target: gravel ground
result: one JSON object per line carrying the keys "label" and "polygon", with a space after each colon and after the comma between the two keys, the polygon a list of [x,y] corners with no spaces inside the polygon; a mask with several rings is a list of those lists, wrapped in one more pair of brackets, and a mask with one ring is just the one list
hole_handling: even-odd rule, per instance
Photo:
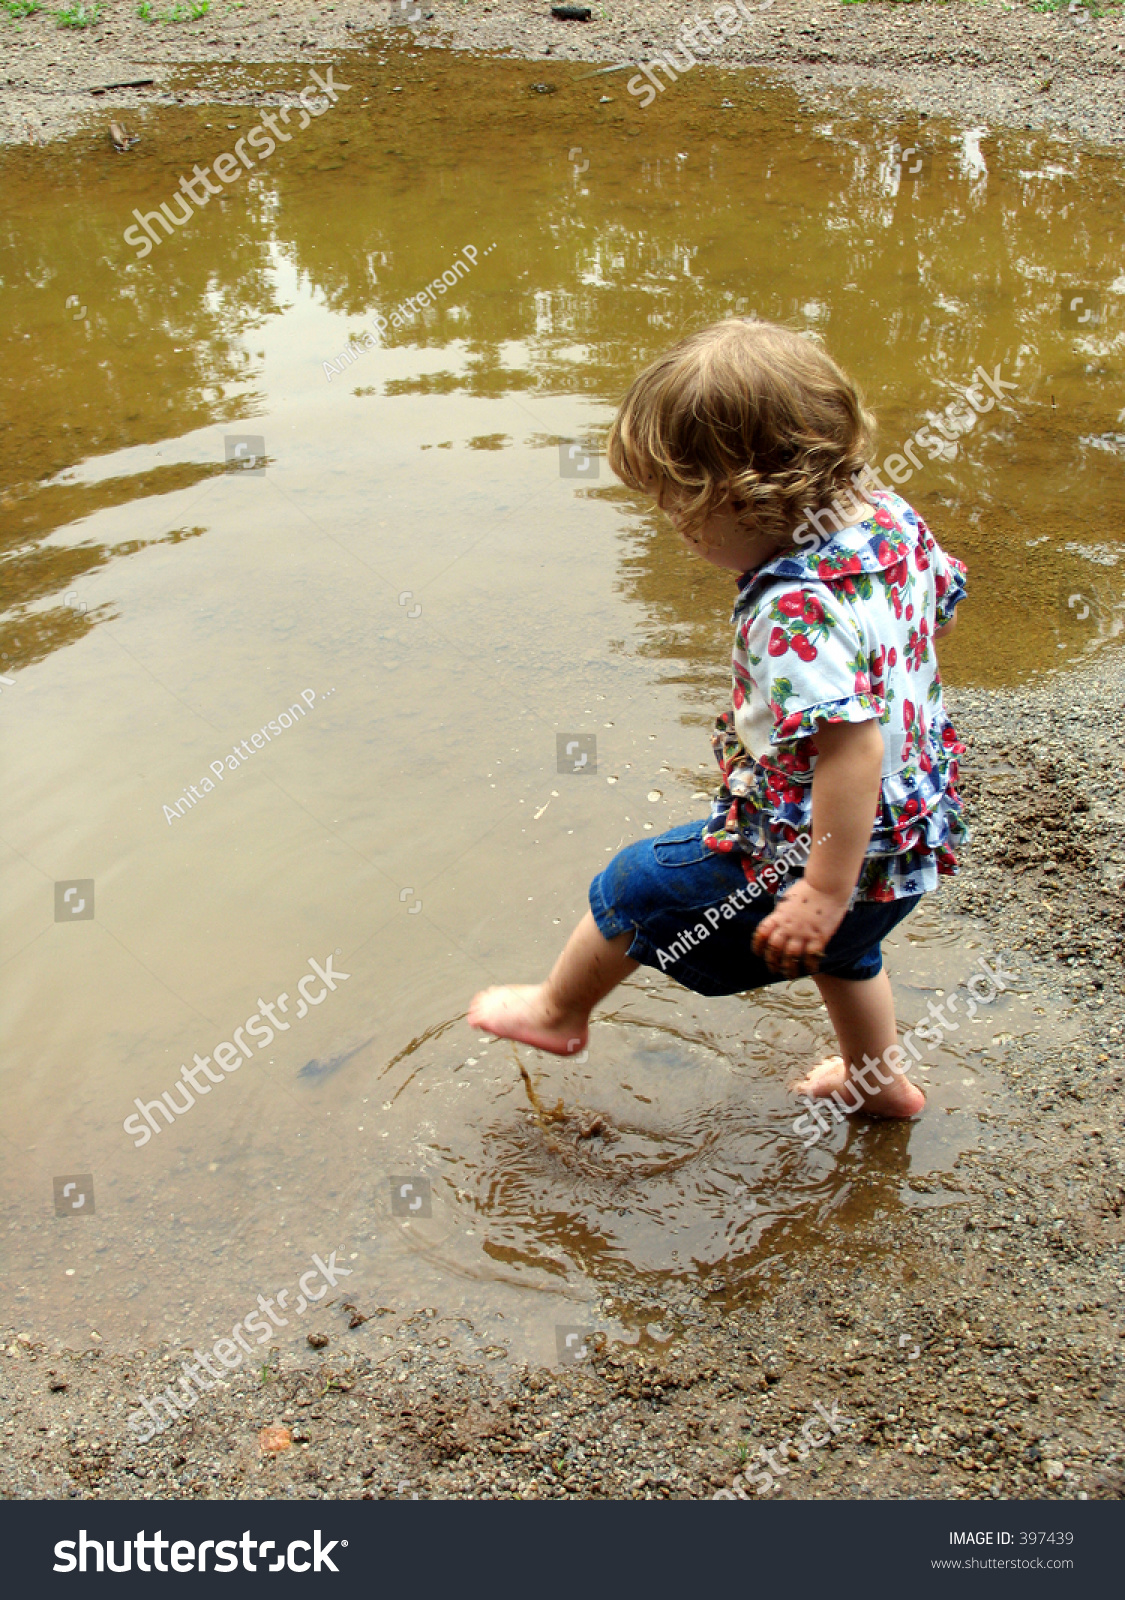
{"label": "gravel ground", "polygon": [[[971,749],[964,780],[975,836],[960,877],[942,891],[946,906],[1010,956],[1036,995],[1070,1001],[1083,1023],[1078,1041],[1014,1049],[1001,1070],[1015,1113],[941,1179],[910,1179],[918,1194],[891,1241],[876,1217],[830,1220],[754,1299],[733,1296],[718,1276],[672,1293],[652,1313],[678,1330],[669,1345],[601,1350],[576,1368],[500,1371],[463,1359],[435,1319],[377,1309],[384,1356],[351,1355],[345,1317],[306,1366],[276,1358],[260,1379],[240,1373],[212,1390],[186,1420],[142,1446],[124,1426],[138,1390],[151,1394],[157,1357],[47,1349],[14,1326],[2,1337],[0,1495],[20,1498],[701,1497],[731,1485],[744,1457],[798,1435],[819,1401],[839,1430],[777,1478],[778,1497],[1119,1498],[1124,1488],[1121,1371],[1124,1175],[1121,1140],[1122,941],[1125,936],[1125,817],[1122,796],[1124,661],[1104,651],[1078,670],[1017,693],[962,692],[949,698]],[[842,6],[779,0],[728,57],[798,81],[820,97],[864,86],[928,112],[1063,129],[1110,143],[1125,138],[1119,77],[1121,24],[987,5]],[[112,0],[99,27],[72,34],[44,15],[0,26],[7,82],[0,95],[0,137],[36,140],[63,132],[87,108],[169,100],[178,61],[330,59],[388,15],[387,4],[242,6],[189,25],[148,26]],[[699,6],[611,4],[588,25],[551,22],[543,5],[435,3],[418,36],[435,44],[600,61],[630,60],[673,42],[679,21]],[[90,87],[152,75],[153,91],[112,91],[92,102]]]}
{"label": "gravel ground", "polygon": [[[674,44],[683,21],[712,18],[716,7],[693,0],[615,0],[593,5],[589,23],[555,21],[544,1],[431,0],[407,6],[416,23],[396,22],[404,13],[392,0],[343,0],[327,7],[300,0],[247,0],[239,7],[217,0],[199,22],[147,23],[137,16],[135,0],[103,0],[97,24],[83,29],[59,29],[54,6],[16,23],[0,12],[4,85],[0,88],[0,139],[37,142],[65,131],[93,105],[111,112],[134,105],[203,99],[198,90],[175,88],[177,64],[216,62],[324,61],[390,33],[456,49],[611,63],[644,60]],[[1122,88],[1123,33],[1119,3],[1098,18],[1085,8],[1037,12],[1024,0],[842,4],[837,0],[777,0],[705,59],[766,69],[829,102],[841,91],[880,90],[893,104],[936,116],[1063,130],[1108,144],[1125,141],[1125,95]],[[90,90],[143,78],[156,79],[152,89],[111,91],[94,99]],[[151,0],[153,14],[167,16],[172,0]]]}
{"label": "gravel ground", "polygon": [[829,1222],[751,1299],[729,1295],[720,1277],[672,1290],[651,1315],[678,1330],[669,1345],[599,1350],[579,1367],[501,1372],[462,1358],[433,1314],[366,1308],[379,1322],[382,1357],[352,1356],[342,1314],[314,1366],[275,1361],[261,1379],[237,1375],[203,1399],[186,1421],[140,1446],[124,1426],[138,1389],[152,1395],[157,1359],[47,1350],[10,1328],[0,1369],[6,1436],[0,1458],[0,1496],[61,1498],[704,1497],[732,1484],[744,1457],[798,1435],[819,1400],[840,1431],[777,1480],[776,1497],[1121,1498],[1125,1483],[1121,1374],[1125,1174],[1121,1134],[1125,824],[1122,790],[1125,661],[1103,651],[1083,667],[1020,693],[959,692],[950,701],[970,748],[964,783],[976,834],[962,874],[942,891],[950,910],[971,920],[1040,998],[1076,1001],[1080,1039],[1011,1051],[1002,1071],[1013,1112],[942,1178],[909,1179],[917,1194],[891,1241],[879,1219]]}

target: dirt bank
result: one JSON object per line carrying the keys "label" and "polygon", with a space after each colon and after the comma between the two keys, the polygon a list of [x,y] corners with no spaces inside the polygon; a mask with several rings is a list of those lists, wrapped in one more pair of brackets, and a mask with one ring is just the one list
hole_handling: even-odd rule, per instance
{"label": "dirt bank", "polygon": [[[331,60],[348,50],[395,39],[540,59],[639,62],[675,45],[682,24],[700,16],[706,24],[716,9],[686,0],[667,0],[658,7],[632,0],[593,5],[588,23],[557,21],[543,0],[465,3],[461,0],[423,0],[404,9],[388,0],[349,0],[323,7],[301,0],[248,0],[237,6],[216,0],[198,21],[143,21],[134,0],[104,0],[97,23],[82,29],[59,28],[54,7],[15,22],[0,10],[0,50],[4,65],[0,95],[0,138],[22,142],[56,136],[93,105],[108,109],[203,98],[180,80],[179,64]],[[767,70],[825,99],[858,90],[879,90],[889,102],[931,115],[1061,130],[1110,144],[1125,140],[1121,9],[1094,18],[1085,8],[1036,11],[1023,0],[955,0],[948,4],[841,4],[839,0],[776,0],[760,13],[753,2],[754,21],[714,48],[701,41],[699,58]],[[150,0],[152,17],[190,13],[190,0]],[[151,87],[92,93],[93,89],[152,78]]]}

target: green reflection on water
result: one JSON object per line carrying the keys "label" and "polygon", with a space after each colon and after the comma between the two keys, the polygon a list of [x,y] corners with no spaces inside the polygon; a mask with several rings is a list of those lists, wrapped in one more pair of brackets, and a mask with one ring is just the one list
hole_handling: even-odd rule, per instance
{"label": "green reflection on water", "polygon": [[[816,330],[861,382],[880,421],[879,461],[960,396],[979,365],[1018,386],[958,442],[953,459],[929,461],[903,486],[949,549],[970,562],[972,604],[943,652],[950,680],[1011,685],[1115,629],[1125,495],[1125,380],[1121,367],[1122,173],[1111,155],[1012,132],[968,140],[948,125],[882,123],[871,109],[819,122],[792,92],[751,77],[698,69],[642,111],[618,73],[410,51],[348,58],[340,103],[210,203],[140,263],[121,235],[133,216],[171,200],[179,177],[245,137],[262,113],[237,103],[143,111],[130,118],[142,141],[125,156],[110,149],[100,118],[65,143],[0,153],[0,189],[4,196],[0,474],[6,604],[0,642],[9,669],[81,636],[97,619],[68,612],[56,599],[76,575],[142,545],[88,545],[81,520],[101,508],[179,488],[222,467],[177,457],[176,441],[197,430],[261,417],[283,396],[256,350],[255,331],[288,311],[284,284],[295,281],[361,334],[474,246],[479,264],[450,293],[386,339],[409,359],[391,377],[361,359],[338,379],[358,395],[573,394],[611,406],[639,365],[686,330],[725,315],[753,312]],[[726,683],[728,581],[688,562],[667,531],[621,490],[597,489],[620,499],[626,532],[619,583],[636,606],[646,649],[711,703]],[[194,73],[233,100],[255,89],[294,94],[308,79],[298,64]],[[337,349],[304,350],[286,377],[316,406]],[[1099,324],[1061,326],[1062,295],[1095,289],[1105,304]],[[894,142],[922,145],[933,160],[917,178],[902,174]],[[166,464],[117,462],[102,470],[95,459],[160,445]],[[504,433],[466,440],[479,450],[519,446]]]}

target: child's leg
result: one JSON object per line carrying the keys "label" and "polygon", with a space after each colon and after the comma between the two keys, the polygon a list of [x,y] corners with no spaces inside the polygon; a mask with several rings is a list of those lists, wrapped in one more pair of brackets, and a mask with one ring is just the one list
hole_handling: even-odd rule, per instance
{"label": "child's leg", "polygon": [[[885,969],[872,978],[858,981],[818,974],[815,979],[835,1029],[842,1056],[817,1065],[796,1088],[797,1092],[824,1099],[839,1090],[842,1105],[866,1114],[890,1117],[912,1117],[922,1110],[926,1101],[922,1091],[900,1072],[892,1072],[885,1055],[889,1049],[898,1045],[896,1020],[890,983]],[[879,1074],[890,1083],[881,1082]]]}
{"label": "child's leg", "polygon": [[545,1051],[566,1055],[585,1049],[591,1009],[639,965],[626,954],[635,937],[630,929],[609,941],[602,935],[592,915],[587,913],[572,935],[545,983],[539,985],[489,988],[474,997],[467,1016],[470,1025],[502,1037],[511,1038]]}

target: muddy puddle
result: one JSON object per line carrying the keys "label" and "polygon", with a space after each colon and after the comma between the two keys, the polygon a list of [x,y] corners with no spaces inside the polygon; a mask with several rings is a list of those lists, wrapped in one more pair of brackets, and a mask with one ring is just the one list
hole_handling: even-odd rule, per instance
{"label": "muddy puddle", "polygon": [[[99,118],[64,144],[2,151],[0,491],[6,608],[0,627],[0,740],[3,752],[3,1295],[27,1332],[127,1349],[212,1341],[280,1289],[272,1338],[298,1348],[309,1330],[361,1344],[384,1338],[385,1314],[424,1310],[451,1345],[494,1358],[556,1359],[565,1331],[670,1338],[682,1296],[780,1273],[812,1231],[958,1200],[954,1162],[1014,1115],[995,1069],[998,1052],[1070,1027],[1019,980],[919,1064],[931,1111],[912,1127],[838,1126],[806,1145],[785,1085],[830,1041],[811,984],[705,1003],[649,972],[625,985],[596,1023],[587,1059],[558,1062],[469,1034],[462,1017],[475,988],[539,974],[584,906],[587,879],[622,842],[697,815],[712,779],[705,726],[725,696],[729,584],[690,562],[646,511],[610,481],[596,443],[630,374],[688,324],[750,310],[818,329],[863,383],[880,420],[880,461],[943,419],[949,447],[901,485],[973,571],[973,601],[945,652],[950,681],[1006,686],[1113,641],[1120,627],[1125,395],[1120,336],[1121,174],[1109,157],[1048,139],[806,116],[790,92],[702,70],[643,112],[613,73],[411,55],[349,59],[338,99],[281,148],[184,218],[178,180],[250,135],[266,108],[239,103],[257,86],[292,102],[308,78],[295,67],[209,75],[221,103],[133,115],[140,143],[116,154]],[[997,956],[935,903],[886,946],[904,1025]],[[961,432],[952,412],[978,367],[1013,387]],[[165,203],[182,225],[142,253],[123,231]]]}

